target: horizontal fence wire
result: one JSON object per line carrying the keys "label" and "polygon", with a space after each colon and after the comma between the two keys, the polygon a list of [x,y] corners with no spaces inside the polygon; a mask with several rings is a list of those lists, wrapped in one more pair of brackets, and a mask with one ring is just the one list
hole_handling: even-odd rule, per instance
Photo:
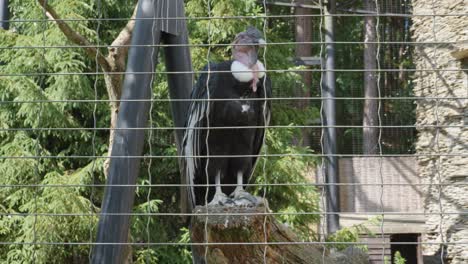
{"label": "horizontal fence wire", "polygon": [[159,20],[214,20],[218,19],[219,20],[232,19],[236,20],[241,19],[257,19],[280,18],[286,18],[323,17],[329,16],[332,17],[387,17],[406,17],[410,18],[419,16],[424,17],[435,17],[466,16],[466,13],[448,13],[446,14],[440,13],[431,14],[433,13],[407,14],[387,14],[383,13],[375,14],[370,13],[368,14],[346,14],[325,14],[293,15],[294,14],[286,15],[269,15],[265,16],[261,15],[251,16],[213,16],[205,17],[201,16],[197,17],[185,17],[143,18],[66,18],[54,19],[54,21],[47,19],[17,19],[7,20],[11,23],[19,23],[42,22],[55,23],[55,21],[74,22],[82,22],[105,21],[127,21],[131,20],[135,21],[140,20],[152,20],[150,21]]}
{"label": "horizontal fence wire", "polygon": [[[96,100],[88,99],[77,99],[55,100],[22,100],[6,101],[2,101],[2,103],[20,104],[33,103],[93,103],[132,102],[209,102],[214,102],[218,101],[225,102],[232,101],[232,99],[221,99],[217,98],[205,99],[177,99],[158,98],[154,99],[121,99],[117,100],[101,99]],[[332,99],[337,100],[464,100],[468,99],[468,97],[448,97],[444,96],[444,97],[372,97],[367,98],[361,97],[332,97]],[[270,98],[263,99],[253,98],[241,98],[237,101],[274,101],[290,100],[294,101],[313,100],[319,100],[328,99],[330,98],[318,97],[274,97]]]}
{"label": "horizontal fence wire", "polygon": [[[381,212],[276,212],[278,213],[270,212],[240,213],[232,212],[224,213],[210,212],[208,216],[227,216],[231,215],[244,216],[267,215],[287,216],[288,215],[338,215],[342,214],[365,215],[381,215]],[[63,216],[94,216],[94,213],[31,213],[10,213],[12,214],[4,213],[0,214],[0,215],[7,216],[54,216],[58,217]],[[117,215],[154,216],[158,215],[165,216],[192,216],[201,215],[198,213],[143,213],[133,212],[131,213],[98,213],[98,215]],[[439,215],[439,213],[410,212],[396,212],[388,211],[384,214],[391,215]],[[468,215],[468,212],[445,212],[444,210],[444,215]]]}
{"label": "horizontal fence wire", "polygon": [[218,127],[214,126],[209,128],[205,127],[188,128],[182,127],[154,127],[148,128],[144,127],[124,128],[99,127],[93,128],[84,128],[86,127],[78,128],[56,128],[6,128],[0,129],[0,131],[25,131],[44,130],[51,131],[84,130],[88,130],[92,131],[97,130],[143,130],[147,131],[154,130],[182,130],[186,131],[191,130],[235,130],[263,128],[273,129],[288,128],[288,129],[295,128],[438,128],[464,128],[467,126],[461,125],[370,125],[364,126],[336,125],[331,126],[315,125],[277,125],[275,126],[226,126]]}
{"label": "horizontal fence wire", "polygon": [[[161,187],[208,187],[212,185],[206,184],[175,184],[165,183],[163,184],[62,184],[58,185],[52,184],[4,184],[0,185],[0,187],[11,188],[20,188],[29,187],[33,188],[37,187],[46,188],[64,188],[87,187],[104,187],[108,186],[123,187],[140,187],[144,188]],[[406,186],[449,186],[454,184],[452,183],[382,183],[313,183],[303,182],[301,183],[279,183],[257,184],[247,183],[243,185],[247,187],[252,186],[308,186],[313,187],[317,186],[319,187],[332,185],[337,186]],[[219,186],[237,186],[237,184],[228,184],[224,183]],[[463,183],[457,183],[457,185],[468,185],[468,183],[461,182]]]}
{"label": "horizontal fence wire", "polygon": [[248,155],[170,155],[172,156],[164,155],[134,155],[118,156],[114,155],[110,156],[77,155],[61,156],[36,155],[26,156],[0,156],[0,159],[64,159],[68,158],[75,159],[86,159],[90,158],[97,159],[106,159],[133,158],[137,159],[144,158],[192,158],[231,158],[254,157],[374,157],[378,158],[383,157],[468,157],[468,153],[439,153],[417,154],[344,154],[304,154],[284,153],[279,154],[270,154]]}
{"label": "horizontal fence wire", "polygon": [[[45,19],[45,9],[39,18],[21,18],[15,13],[9,22],[12,34],[23,34],[24,28],[42,26],[41,41],[31,42],[16,40],[0,46],[0,111],[0,166],[0,173],[5,179],[0,182],[0,244],[0,263],[7,248],[31,250],[35,259],[43,247],[82,247],[92,261],[92,247],[99,245],[127,245],[146,258],[145,263],[152,263],[149,255],[160,256],[161,251],[182,247],[186,250],[199,246],[206,249],[217,246],[264,246],[264,264],[268,247],[302,245],[315,246],[328,256],[330,248],[368,246],[368,256],[378,256],[382,262],[393,259],[397,246],[416,246],[420,255],[424,246],[441,248],[440,258],[444,264],[449,247],[468,244],[466,240],[449,240],[445,226],[449,219],[466,218],[466,209],[448,204],[451,197],[446,188],[468,186],[466,171],[460,171],[443,181],[444,174],[451,171],[443,165],[465,161],[468,157],[466,139],[463,134],[467,127],[466,103],[468,92],[424,93],[418,90],[418,80],[433,81],[434,89],[450,85],[443,82],[446,75],[462,79],[466,85],[466,64],[448,63],[441,65],[432,62],[419,65],[416,60],[422,50],[431,49],[435,54],[425,54],[428,61],[441,49],[452,51],[467,44],[465,39],[439,37],[422,41],[411,35],[417,27],[410,21],[427,19],[433,21],[468,17],[468,13],[447,12],[443,9],[425,13],[412,12],[407,0],[399,6],[376,0],[376,12],[348,7],[357,1],[347,1],[338,7],[338,13],[324,13],[324,7],[314,2],[301,5],[302,1],[279,2],[257,1],[264,12],[257,15],[213,15],[211,6],[207,16],[133,18],[123,17],[103,17],[101,3],[95,17]],[[265,30],[275,26],[271,21],[279,20],[292,26],[301,19],[314,20],[312,42],[295,39],[293,30],[289,41],[273,36],[275,30],[264,32],[267,41],[260,46],[259,58],[265,62],[264,74],[278,81],[270,98],[171,98],[167,92],[161,92],[158,84],[167,83],[166,77],[191,74],[195,79],[202,74],[211,76],[232,71],[202,70],[198,64],[192,71],[170,71],[163,67],[154,67],[149,71],[101,70],[98,57],[113,49],[188,48],[193,56],[212,64],[212,53],[231,54],[229,48],[239,46],[231,41],[213,39],[213,22],[265,24]],[[257,172],[262,181],[243,183],[248,191],[253,190],[269,202],[272,209],[261,212],[181,212],[177,195],[187,189],[197,187],[212,188],[214,184],[181,183],[178,163],[188,159],[205,159],[215,162],[221,158],[258,158]],[[300,241],[276,242],[268,241],[264,222],[265,241],[225,242],[209,242],[207,219],[204,242],[183,240],[180,228],[188,226],[162,218],[202,217],[272,217],[302,235]],[[289,109],[300,109],[285,120],[259,125],[193,127],[177,126],[171,122],[171,103],[227,103],[232,102],[249,103],[268,101],[272,104],[272,120]],[[104,31],[130,21],[155,21],[159,20],[198,23],[207,22],[207,38],[186,44],[105,44]],[[257,154],[227,155],[185,155],[179,151],[174,133],[194,131],[252,130],[265,128],[267,149]],[[350,22],[345,19],[374,19],[375,39],[365,40],[362,33],[350,32],[349,41],[342,31],[332,42],[341,55],[352,53],[363,63],[363,51],[370,46],[376,47],[375,64],[371,67],[338,61],[333,69],[326,69],[326,49],[331,43],[324,38],[323,23],[328,17],[341,21],[338,27]],[[105,78],[127,75],[151,75],[153,95],[148,99],[109,99],[105,91]],[[124,243],[106,243],[95,241],[97,220],[102,216],[132,216],[135,239]],[[127,103],[151,103],[148,127],[117,127],[109,122],[108,105]],[[112,155],[107,152],[109,135],[122,131],[145,131],[144,153],[138,155]],[[134,184],[108,184],[103,163],[115,161],[120,159],[141,159],[140,179]],[[135,208],[131,213],[100,212],[104,190],[111,187],[136,189]],[[93,61],[80,62],[84,67],[56,70],[48,64],[46,53],[75,53],[81,49],[95,50]],[[89,32],[82,33],[91,38],[87,44],[61,43],[47,37],[54,30],[58,30],[56,22],[90,26]],[[62,221],[68,225],[84,223],[72,218],[87,218],[87,237],[43,236],[48,232],[40,229],[47,222]],[[92,93],[53,95],[47,94],[55,78],[67,78],[70,86],[91,82]],[[344,231],[359,233],[355,241],[334,241],[330,239],[326,220],[332,216],[339,216]],[[41,53],[40,64],[37,68],[9,65],[6,53],[19,54],[31,51]],[[55,201],[48,201],[54,192],[64,197],[69,193],[78,193],[85,202],[76,207],[75,201],[65,201],[69,211],[65,212],[50,207]],[[406,230],[404,234],[415,233],[419,239],[415,241],[396,241],[391,239],[402,233],[390,233],[394,219],[402,225],[419,226],[417,231]],[[27,221],[33,222],[34,235],[24,238],[1,231],[2,224],[28,225]],[[378,131],[377,152],[363,153],[363,131],[367,129]],[[324,104],[328,99],[337,102],[338,124],[328,125],[323,116]],[[339,153],[327,153],[324,144],[328,139],[324,133],[329,128],[339,132]],[[335,73],[339,90],[331,98],[322,94],[325,75]],[[363,125],[364,103],[378,103],[378,122]],[[364,96],[362,78],[367,74],[375,75],[377,81],[378,95]],[[16,91],[25,79],[37,84],[38,98],[28,99]],[[327,201],[329,186],[339,189],[341,212],[329,211]],[[327,182],[325,166],[333,158],[339,159],[339,182]],[[51,118],[49,106],[77,121],[59,125]],[[428,211],[423,196],[431,192],[439,192],[435,202],[439,209]],[[298,200],[302,204],[285,208],[277,196],[283,191],[285,199]],[[294,166],[297,160],[306,168],[301,173],[290,167],[291,174],[305,174],[284,179],[289,166]],[[419,231],[430,220],[440,217],[438,230]],[[294,48],[308,46],[316,57],[296,55]],[[283,64],[268,57],[277,49],[285,52]],[[298,122],[294,122],[304,110],[305,104],[316,112]],[[33,207],[20,199],[8,197],[22,192],[35,203]],[[431,178],[420,171],[423,166],[431,167],[438,175]],[[451,148],[441,149],[439,141],[443,136],[451,140]],[[366,218],[356,226],[349,226],[347,217]],[[428,107],[435,111],[437,121],[423,115]],[[25,108],[33,107],[37,118],[26,117]],[[80,179],[57,181],[57,174],[72,178],[79,174]],[[311,9],[310,13],[297,15],[294,8]],[[452,108],[454,113],[444,116],[439,112],[446,108]],[[430,143],[423,132],[436,134]],[[233,183],[220,183],[221,187],[238,187]],[[73,232],[57,224],[58,232]],[[25,142],[33,142],[35,147],[30,152]],[[171,224],[180,229],[163,232]],[[426,239],[435,232],[440,234],[440,238]],[[422,140],[427,140],[426,147],[416,146]],[[303,65],[306,60],[313,60],[315,65]],[[35,171],[22,173],[22,166]],[[276,8],[289,11],[278,14]],[[447,53],[450,62],[457,61]],[[200,32],[188,32],[190,37]],[[280,135],[287,139],[279,143]],[[20,178],[31,173],[36,176]],[[53,148],[54,144],[61,146],[58,150]],[[179,255],[183,251],[170,251]],[[358,34],[358,40],[350,34]]]}
{"label": "horizontal fence wire", "polygon": [[[192,243],[160,242],[151,242],[147,243],[139,242],[117,243],[110,243],[101,242],[103,243],[91,242],[39,242],[12,242],[10,243],[0,242],[0,245],[71,245],[116,245],[151,246],[198,246],[196,245],[205,246],[228,245],[236,246],[234,245],[286,245],[320,245],[324,242],[309,241],[311,242],[306,241],[280,242],[228,242],[221,243],[221,242],[198,243],[190,242]],[[439,245],[442,243],[436,242],[337,242],[331,241],[325,243],[332,245]],[[447,242],[443,244],[452,245],[458,244],[463,245],[468,244],[468,242]]]}
{"label": "horizontal fence wire", "polygon": [[[130,44],[128,45],[73,45],[51,46],[50,45],[44,46],[18,46],[0,47],[0,49],[10,50],[21,49],[36,49],[40,48],[55,49],[60,49],[93,48],[105,48],[142,47],[189,47],[193,48],[200,47],[230,47],[241,46],[241,44],[164,44],[144,45]],[[400,44],[409,45],[433,45],[456,44],[463,44],[463,41],[449,41],[427,42],[405,42],[389,41],[375,42],[371,41],[367,42],[359,41],[335,41],[334,44],[354,44],[358,45],[367,44],[385,44],[396,45]],[[299,45],[310,44],[319,45],[326,44],[326,42],[316,42],[318,41],[305,42],[266,42],[260,46],[291,45]]]}
{"label": "horizontal fence wire", "polygon": [[[263,71],[266,73],[280,73],[297,72],[301,73],[310,72],[414,72],[460,72],[468,70],[461,68],[454,68],[452,69],[336,69],[332,70],[328,69],[273,69]],[[12,76],[10,77],[27,76],[44,76],[48,75],[52,76],[83,75],[87,76],[102,75],[121,75],[126,73],[124,72],[110,72],[104,73],[88,72],[60,73],[57,72],[53,73],[0,73],[0,77],[5,77]],[[138,75],[151,75],[156,73],[163,74],[187,74],[194,73],[198,74],[209,73],[228,73],[231,71],[177,71],[179,72],[171,71],[162,71],[158,72],[131,72],[131,74]]]}

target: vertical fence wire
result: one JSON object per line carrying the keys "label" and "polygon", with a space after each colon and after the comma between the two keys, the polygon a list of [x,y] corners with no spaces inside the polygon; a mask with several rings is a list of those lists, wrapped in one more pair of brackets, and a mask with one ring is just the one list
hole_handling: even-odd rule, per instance
{"label": "vertical fence wire", "polygon": [[[264,13],[263,24],[263,29],[264,39],[265,43],[263,51],[263,59],[265,74],[263,81],[263,91],[265,100],[262,107],[263,127],[264,130],[263,135],[262,143],[263,147],[261,148],[263,153],[266,154],[269,152],[265,143],[266,141],[268,125],[267,111],[267,107],[268,103],[266,99],[267,95],[266,84],[267,86],[267,77],[269,77],[267,73],[268,65],[267,56],[266,58],[268,45],[267,44],[269,40],[267,37],[268,13],[267,5],[266,0],[263,0],[262,4],[263,4]],[[268,237],[267,228],[267,220],[268,216],[266,214],[268,211],[268,207],[266,202],[267,187],[263,187],[263,195],[262,199],[265,204],[264,211],[265,215],[263,219],[263,237],[265,244],[263,254],[263,260],[264,264],[267,264]],[[266,156],[263,160],[263,165],[262,172],[265,184],[268,184],[268,177],[266,171],[267,159]]]}
{"label": "vertical fence wire", "polygon": [[[37,232],[38,210],[38,196],[40,191],[40,187],[34,187],[34,205],[33,228],[32,261],[34,263],[36,263]],[[47,66],[46,63],[46,59],[45,55],[46,51],[46,41],[47,19],[46,10],[44,7],[41,13],[43,16],[43,22],[41,23],[42,33],[42,39],[41,60],[39,66],[40,69],[44,72]],[[40,157],[42,152],[40,143],[42,136],[42,132],[38,130],[37,135],[35,147],[36,156]],[[33,180],[37,183],[35,184],[40,184],[41,180],[41,171],[40,173],[41,160],[39,157],[36,161],[35,173],[36,179]],[[37,126],[40,127],[41,125],[43,110],[43,103],[38,103],[39,107],[38,120]],[[41,76],[39,82],[40,88],[45,82],[45,76]],[[48,0],[46,0],[44,5],[47,5]]]}
{"label": "vertical fence wire", "polygon": [[[385,222],[385,208],[383,198],[384,200],[384,178],[383,174],[382,139],[382,120],[381,113],[382,109],[381,92],[381,86],[380,82],[381,78],[380,65],[380,32],[381,32],[379,28],[380,24],[380,19],[379,15],[380,11],[379,1],[375,0],[375,11],[377,15],[376,18],[375,30],[376,34],[376,40],[377,44],[376,49],[376,57],[375,57],[377,69],[377,73],[373,73],[373,75],[377,74],[376,81],[377,90],[378,104],[377,115],[379,128],[378,133],[378,138],[377,142],[378,146],[379,162],[378,171],[379,169],[380,195],[379,199],[381,210],[380,229],[382,244],[381,258],[385,263],[385,255],[386,249],[384,224]],[[374,48],[374,45],[371,46]],[[388,239],[390,240],[390,236]]]}
{"label": "vertical fence wire", "polygon": [[[153,158],[149,157],[148,160],[148,166],[147,170],[148,180],[148,191],[146,199],[147,205],[147,209],[148,215],[146,221],[146,236],[147,242],[151,243],[151,234],[150,232],[151,216],[149,216],[152,212],[151,194],[152,188],[150,187],[153,183],[153,180],[151,171]],[[147,141],[149,154],[151,156],[153,152],[152,144],[153,132],[153,101],[152,99],[150,103],[149,114],[149,128]],[[151,75],[151,79],[149,83],[150,98],[153,99],[153,94],[154,82],[156,71],[154,63],[151,67],[153,73]],[[156,25],[158,22],[156,19],[156,12],[153,12],[152,26],[151,29],[152,43],[156,43],[155,39]],[[146,262],[151,264],[151,247],[148,243],[147,252]],[[155,52],[156,48],[153,46],[150,57],[152,59],[156,56]],[[157,7],[153,4],[151,8],[155,9]]]}
{"label": "vertical fence wire", "polygon": [[[444,254],[445,248],[445,242],[443,230],[444,219],[443,205],[442,201],[443,191],[441,170],[441,155],[436,158],[436,167],[437,183],[439,218],[439,229],[440,243],[439,247],[440,251],[440,260],[442,264],[446,263],[445,262]],[[438,126],[440,125],[439,112],[439,106],[440,102],[438,98],[435,101],[435,113],[436,125],[437,127],[435,133],[435,152],[440,155],[440,145],[439,141],[440,135],[440,129]],[[437,41],[435,7],[436,9],[435,0],[431,0],[431,10],[433,14],[432,19],[432,36],[435,42]],[[435,90],[436,95],[439,95],[438,78],[437,74],[435,71],[433,74],[433,86]],[[437,67],[437,45],[434,45],[433,48],[432,58],[434,67]]]}
{"label": "vertical fence wire", "polygon": [[[320,92],[320,97],[324,98],[323,91],[324,73],[325,75],[324,66],[325,62],[323,58],[325,58],[324,53],[324,34],[326,34],[323,27],[324,23],[324,12],[323,8],[325,3],[321,0],[319,0],[320,10],[319,34],[321,43],[319,56],[320,58],[320,78],[319,82]],[[319,219],[318,233],[319,240],[322,245],[322,264],[326,263],[325,262],[326,250],[325,238],[326,230],[327,228],[325,224],[329,215],[325,214],[320,214]],[[320,166],[319,175],[317,178],[317,180],[324,184],[326,183],[325,164],[325,157],[321,155],[320,160]],[[320,187],[320,196],[321,210],[326,211],[326,186],[324,185]],[[325,153],[324,142],[324,132],[325,128],[320,129],[320,149],[321,153]],[[320,107],[319,111],[320,115],[320,124],[323,125],[324,121],[324,100],[320,100]]]}
{"label": "vertical fence wire", "polygon": [[[208,198],[210,185],[209,176],[210,152],[209,142],[210,130],[211,122],[210,124],[211,103],[211,90],[209,85],[211,76],[211,63],[210,59],[211,47],[212,21],[210,18],[212,14],[211,5],[211,0],[207,0],[207,17],[208,15],[207,41],[208,45],[206,57],[207,69],[206,89],[207,97],[206,112],[200,114],[206,114],[206,120],[207,128],[205,140],[206,152],[206,162],[205,169],[206,179],[205,177],[206,184],[205,205],[209,204]],[[206,244],[204,248],[204,258],[207,263],[205,264],[209,264],[207,256],[208,256],[209,248],[208,242],[209,236],[208,227],[209,209],[209,205],[206,208],[206,213],[204,229],[204,240]],[[218,182],[215,182],[215,188],[218,188]]]}
{"label": "vertical fence wire", "polygon": [[[95,62],[96,74],[93,86],[94,90],[94,103],[92,115],[93,117],[93,127],[94,129],[91,141],[92,150],[93,156],[96,156],[97,154],[96,148],[97,118],[96,114],[98,102],[98,81],[101,75],[99,75],[100,70],[100,66],[98,61],[98,57],[101,49],[97,48],[95,58],[94,57]],[[89,218],[90,228],[89,232],[90,244],[90,249],[95,236],[94,235],[95,229],[94,231],[93,225],[95,213],[93,202],[95,189],[94,190],[95,178],[96,180],[95,173],[96,163],[97,159],[93,158],[92,162],[91,171],[91,179],[90,198],[89,196],[90,204],[90,214]],[[101,5],[102,5],[101,0],[97,0],[97,4],[96,9],[98,21],[97,19],[96,24],[96,45],[100,46],[100,37],[99,33],[100,31],[102,14]],[[89,251],[88,258],[90,264],[92,260],[92,252],[91,248]]]}

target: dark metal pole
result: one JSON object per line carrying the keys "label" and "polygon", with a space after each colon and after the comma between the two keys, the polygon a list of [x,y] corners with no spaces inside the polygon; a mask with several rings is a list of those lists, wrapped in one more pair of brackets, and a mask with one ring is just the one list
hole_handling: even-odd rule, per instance
{"label": "dark metal pole", "polygon": [[139,128],[147,126],[148,114],[151,102],[145,101],[124,101],[135,99],[151,99],[152,74],[133,74],[139,72],[153,72],[157,63],[158,47],[153,46],[159,43],[161,33],[154,24],[159,22],[151,19],[156,16],[156,1],[148,0],[140,0],[138,3],[137,18],[135,26],[132,37],[131,45],[141,45],[137,47],[131,47],[129,51],[127,67],[123,86],[122,101],[120,106],[115,137],[111,156],[122,156],[122,158],[111,158],[109,173],[100,216],[96,241],[93,254],[92,263],[96,264],[105,263],[123,263],[125,255],[125,244],[101,244],[105,243],[127,243],[128,239],[130,214],[133,207],[135,187],[125,187],[112,185],[135,185],[139,171],[140,159],[130,157],[141,155],[143,147],[145,131],[140,129],[128,130],[122,130],[122,128]]}
{"label": "dark metal pole", "polygon": [[326,161],[326,166],[325,171],[327,187],[327,210],[330,214],[327,215],[327,231],[329,235],[335,232],[339,229],[339,190],[337,185],[335,185],[338,181],[338,159],[335,155],[337,151],[336,142],[336,130],[334,126],[336,125],[335,100],[335,86],[336,82],[334,68],[335,70],[335,46],[334,41],[335,37],[334,24],[334,17],[330,14],[335,14],[336,8],[336,4],[335,0],[328,0],[328,1],[325,7],[325,17],[324,21],[325,29],[326,55],[326,73],[325,84],[322,92],[325,99],[323,112],[324,118],[324,125],[326,126],[324,136],[325,141],[324,147],[324,151],[327,156]]}
{"label": "dark metal pole", "polygon": [[[193,71],[189,46],[183,46],[189,43],[186,20],[177,20],[177,35],[169,33],[163,33],[163,39],[166,44],[175,45],[165,48],[165,55],[166,69],[168,73],[168,81],[170,96],[173,99],[189,99],[193,83]],[[187,110],[190,102],[186,101],[171,101],[171,108],[175,127],[184,127],[185,125]],[[180,204],[181,212],[190,213],[188,204],[187,191],[187,187],[184,186],[180,188]],[[175,131],[176,135],[176,143],[179,154],[180,153],[184,130],[179,129]],[[174,17],[184,17],[184,6],[183,1],[177,1],[178,5],[176,9],[179,13]],[[179,161],[179,167],[181,170],[181,184],[187,184],[185,174],[183,170],[184,167],[182,158]],[[169,72],[180,72],[176,74],[172,74]]]}
{"label": "dark metal pole", "polygon": [[[165,53],[166,69],[168,73],[168,82],[170,95],[171,99],[185,99],[190,98],[190,95],[193,82],[193,77],[191,59],[189,47],[185,46],[173,46],[165,48]],[[184,127],[186,119],[187,108],[190,102],[188,101],[171,101],[171,108],[175,127]],[[171,45],[185,44],[188,43],[188,38],[187,34],[174,35],[170,34],[164,34],[163,38],[165,43]],[[178,129],[176,132],[176,141],[179,150],[185,130]],[[180,72],[178,73],[171,74],[171,72]]]}
{"label": "dark metal pole", "polygon": [[0,28],[7,30],[9,29],[9,0],[0,0]]}
{"label": "dark metal pole", "polygon": [[[153,74],[138,74],[138,72],[155,72],[158,56],[158,45],[162,39],[168,44],[188,44],[188,38],[185,20],[165,19],[164,18],[184,17],[184,8],[182,0],[139,0],[135,26],[132,36],[131,48],[129,52],[127,66],[123,88],[122,101],[120,106],[116,132],[112,151],[106,190],[104,196],[98,228],[96,243],[93,253],[92,263],[123,263],[128,240],[130,215],[133,207],[135,190],[134,186],[139,173],[140,159],[131,156],[141,156],[143,148],[145,131],[140,129],[125,130],[125,128],[145,128],[147,124],[150,105],[150,101],[125,101],[139,99],[151,99]],[[166,66],[169,71],[184,71],[190,73],[179,75],[173,74],[168,76],[170,95],[172,99],[188,99],[192,85],[192,71],[190,55],[188,46],[168,47],[166,53]],[[180,103],[172,101],[172,111],[175,125],[179,127],[184,126],[187,102]],[[176,134],[177,142],[181,142],[183,131]],[[131,187],[125,187],[121,185],[134,185]]]}
{"label": "dark metal pole", "polygon": [[[169,91],[171,98],[176,99],[185,99],[190,98],[190,94],[193,82],[192,63],[190,56],[190,47],[177,45],[177,46],[168,47],[165,49],[166,69],[169,73],[168,77]],[[174,121],[174,126],[179,127],[184,127],[188,106],[191,103],[187,101],[172,101],[172,114]],[[164,38],[165,44],[183,44],[188,43],[188,37],[185,29],[180,35],[165,34]],[[180,211],[186,213],[191,213],[188,204],[187,187],[183,186],[180,189]],[[184,134],[184,130],[179,129],[175,131],[176,137],[177,150],[180,153],[182,141]],[[180,176],[180,182],[182,185],[187,184],[187,182],[184,169],[183,160],[179,160]],[[186,72],[182,74],[170,74],[170,72]]]}

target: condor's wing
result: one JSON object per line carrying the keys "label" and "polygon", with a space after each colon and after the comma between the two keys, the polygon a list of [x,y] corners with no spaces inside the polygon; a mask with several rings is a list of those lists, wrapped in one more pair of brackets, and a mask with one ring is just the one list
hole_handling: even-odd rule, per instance
{"label": "condor's wing", "polygon": [[[269,125],[271,116],[271,100],[265,100],[262,105],[262,110],[258,113],[260,117],[259,120],[260,120],[256,126],[263,126],[267,127]],[[263,145],[266,129],[264,128],[257,128],[255,134],[253,151],[252,155],[259,155]],[[271,82],[270,79],[265,77],[265,80],[261,80],[259,81],[265,84],[258,88],[260,92],[260,98],[264,98],[266,99],[271,98],[272,94]],[[247,182],[251,183],[252,179],[255,169],[255,167],[260,157],[254,157],[252,161],[252,170],[250,174],[249,181]]]}
{"label": "condor's wing", "polygon": [[[202,159],[200,156],[206,155],[206,144],[205,144],[207,130],[202,128],[207,127],[207,118],[209,114],[209,103],[207,100],[209,97],[207,86],[210,86],[214,77],[214,73],[207,73],[209,68],[211,72],[217,69],[216,64],[212,64],[205,66],[194,87],[191,94],[191,102],[188,109],[185,132],[183,139],[183,150],[184,159],[186,182],[188,185],[188,197],[193,209],[195,205],[194,181],[196,176],[201,174],[204,169],[202,165]],[[212,91],[213,87],[210,87],[209,91]]]}

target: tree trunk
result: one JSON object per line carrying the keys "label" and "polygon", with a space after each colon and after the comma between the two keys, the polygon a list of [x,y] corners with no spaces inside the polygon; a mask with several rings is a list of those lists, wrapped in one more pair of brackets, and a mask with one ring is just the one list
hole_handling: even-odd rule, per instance
{"label": "tree trunk", "polygon": [[[297,58],[302,57],[312,57],[312,44],[306,44],[302,42],[312,42],[312,17],[310,16],[312,13],[312,8],[307,8],[295,7],[295,13],[298,17],[295,18],[295,41],[298,42],[295,47],[295,55]],[[300,72],[304,85],[304,89],[298,89],[294,92],[296,97],[310,97],[311,93],[312,81],[312,72]],[[302,139],[295,143],[299,143],[302,141],[302,146],[310,146],[309,132],[308,129],[302,129]],[[309,100],[297,100],[296,105],[299,109],[304,110],[309,106]],[[296,2],[299,4],[306,4],[310,1],[304,0],[300,0]]]}
{"label": "tree trunk", "polygon": [[[115,136],[115,132],[114,128],[116,127],[119,108],[111,105],[110,107],[111,115],[110,125],[109,138],[109,145],[108,149],[107,156],[110,157],[112,152],[112,148]],[[110,158],[106,158],[103,165],[103,169],[105,178],[107,178],[109,169],[110,162]]]}
{"label": "tree trunk", "polygon": [[[312,42],[312,17],[310,16],[312,13],[312,9],[307,8],[295,7],[295,13],[298,17],[295,18],[295,40],[297,43],[295,47],[295,57],[312,57],[312,44],[309,43],[307,44],[303,42]],[[296,96],[306,97],[310,97],[310,94],[312,82],[312,72],[301,72],[300,74],[302,77],[305,89],[300,89],[296,91]],[[297,105],[301,108],[306,108],[309,104],[309,102],[305,100],[298,100]],[[305,4],[309,1],[304,0],[300,0],[296,2],[299,4]]]}
{"label": "tree trunk", "polygon": [[[377,69],[377,52],[375,43],[368,43],[371,42],[375,42],[377,34],[376,27],[376,20],[375,16],[366,16],[364,19],[364,70],[365,68],[364,77],[364,97],[366,98],[364,102],[363,115],[363,154],[376,154],[378,151],[378,134],[379,128],[375,127],[367,127],[370,126],[378,126],[378,106],[379,100],[373,99],[369,99],[378,97],[377,82],[377,72],[373,69]],[[376,11],[374,0],[364,0],[364,5],[365,9],[374,12]]]}
{"label": "tree trunk", "polygon": [[[110,120],[109,141],[109,145],[107,155],[109,157],[111,156],[113,144],[115,136],[115,132],[114,128],[116,127],[120,103],[121,102],[117,101],[121,99],[121,93],[123,77],[122,75],[109,74],[105,74],[104,76],[106,88],[108,92],[110,103],[109,102],[110,110]],[[106,179],[109,171],[110,158],[106,158],[103,165],[104,173]]]}
{"label": "tree trunk", "polygon": [[[307,244],[299,243],[303,241],[287,227],[277,222],[273,216],[263,214],[269,210],[262,206],[253,208],[241,207],[198,206],[193,211],[198,215],[192,216],[192,230],[191,237],[193,243],[216,243],[207,247],[203,245],[197,245],[192,248],[200,256],[206,256],[205,262],[218,264],[239,263],[267,263],[271,264],[280,263],[333,263],[328,256],[328,252],[320,245]],[[194,263],[204,263],[201,259]],[[272,243],[267,245],[261,244],[265,242]],[[210,216],[207,216],[207,209]]]}

